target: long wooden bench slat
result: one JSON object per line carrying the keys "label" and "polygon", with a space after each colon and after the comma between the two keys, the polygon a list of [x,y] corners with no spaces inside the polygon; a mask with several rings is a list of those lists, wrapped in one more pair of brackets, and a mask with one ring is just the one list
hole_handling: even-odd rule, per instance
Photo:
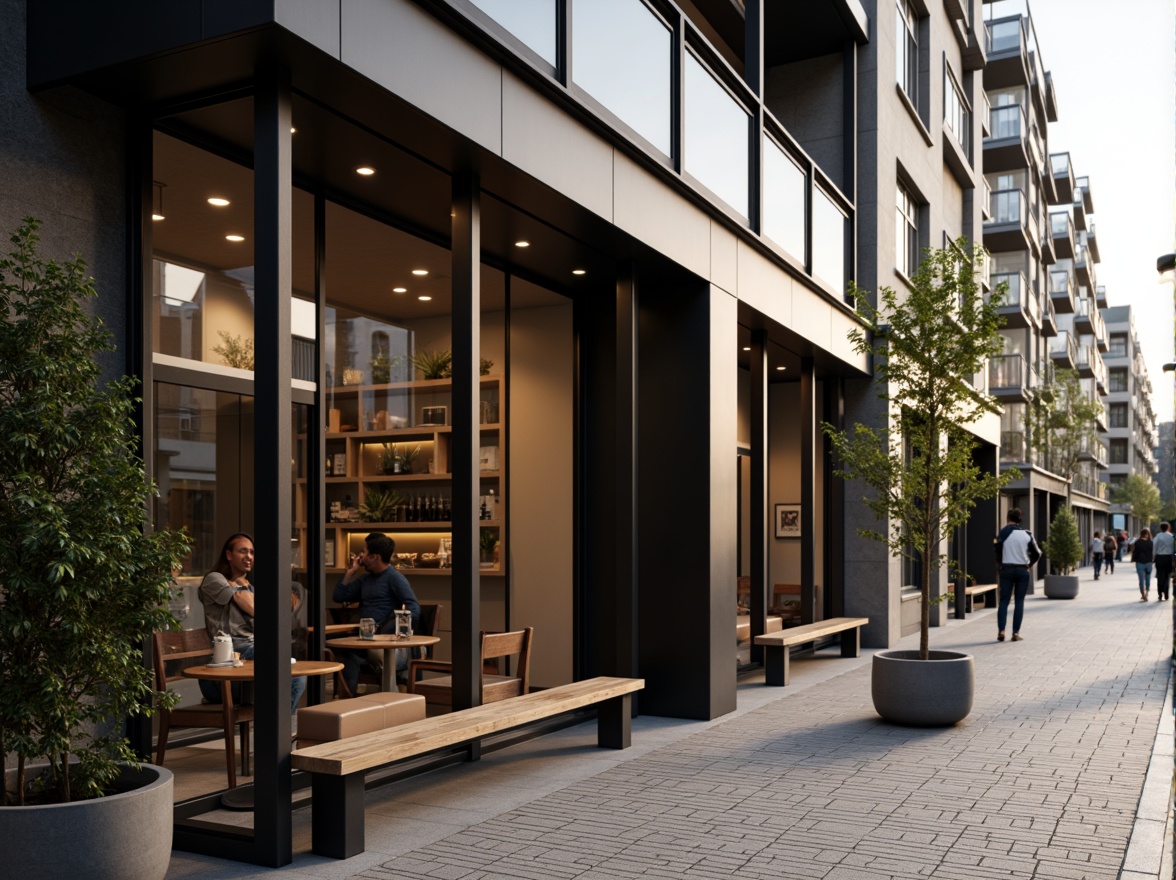
{"label": "long wooden bench slat", "polygon": [[290,753],[294,769],[323,774],[344,776],[474,739],[636,692],[644,688],[644,679],[597,677],[496,702],[383,730],[296,750]]}
{"label": "long wooden bench slat", "polygon": [[965,594],[971,596],[997,590],[999,585],[996,582],[991,584],[975,585],[965,586]]}
{"label": "long wooden bench slat", "polygon": [[863,626],[869,623],[869,618],[833,618],[790,628],[756,637],[755,641],[758,645],[781,646],[791,646],[808,642],[829,635]]}

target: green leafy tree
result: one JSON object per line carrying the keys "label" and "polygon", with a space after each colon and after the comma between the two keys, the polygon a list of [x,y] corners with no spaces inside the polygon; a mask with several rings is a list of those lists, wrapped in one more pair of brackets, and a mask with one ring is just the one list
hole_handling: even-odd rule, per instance
{"label": "green leafy tree", "polygon": [[1138,474],[1129,474],[1121,485],[1112,489],[1111,499],[1114,503],[1125,505],[1141,527],[1150,525],[1159,515],[1161,508],[1161,502],[1159,490],[1150,479]]}
{"label": "green leafy tree", "polygon": [[928,659],[932,574],[948,561],[941,551],[942,537],[967,522],[977,502],[995,497],[1016,471],[997,474],[982,472],[972,457],[976,443],[968,429],[982,415],[1001,412],[1000,403],[970,381],[1001,348],[996,302],[1005,294],[1003,288],[987,303],[976,280],[984,251],[971,249],[971,261],[960,257],[970,251],[963,238],[952,248],[927,251],[905,297],[883,286],[876,308],[866,292],[852,284],[851,291],[868,333],[856,329],[849,335],[856,352],[873,355],[880,396],[888,405],[889,425],[881,429],[857,423],[847,432],[825,422],[821,428],[831,440],[842,478],[862,481],[870,490],[862,500],[883,526],[859,532],[886,545],[892,553],[913,558],[921,565],[920,659]]}
{"label": "green leafy tree", "polygon": [[[10,238],[14,249],[0,267],[0,435],[0,701],[0,759],[17,770],[17,786],[4,800],[68,801],[101,795],[118,771],[117,761],[136,761],[122,733],[122,716],[149,712],[156,698],[151,671],[143,664],[142,643],[148,633],[176,625],[167,608],[172,570],[187,550],[187,539],[177,532],[143,533],[147,505],[152,492],[135,449],[133,381],[127,377],[100,387],[98,356],[114,347],[101,321],[84,313],[81,303],[97,295],[80,257],[62,264],[37,257],[37,222],[28,218]],[[46,759],[49,770],[34,780],[26,771],[29,761]]]}
{"label": "green leafy tree", "polygon": [[1069,505],[1061,507],[1050,525],[1048,537],[1044,544],[1043,548],[1052,565],[1063,575],[1067,575],[1077,567],[1083,556],[1083,547],[1080,541],[1077,522]]}
{"label": "green leafy tree", "polygon": [[1058,370],[1053,379],[1030,391],[1027,412],[1029,445],[1045,453],[1050,469],[1067,480],[1067,504],[1071,502],[1073,479],[1077,474],[1083,456],[1090,453],[1099,442],[1096,420],[1103,410],[1103,404],[1083,390],[1078,372],[1071,370]]}

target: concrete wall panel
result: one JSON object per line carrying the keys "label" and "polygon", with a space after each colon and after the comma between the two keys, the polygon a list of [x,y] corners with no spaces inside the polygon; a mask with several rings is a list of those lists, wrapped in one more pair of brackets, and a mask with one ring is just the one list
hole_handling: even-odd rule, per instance
{"label": "concrete wall panel", "polygon": [[711,222],[705,213],[671,190],[631,160],[617,151],[614,161],[614,224],[666,256],[676,261],[701,277],[710,279]]}

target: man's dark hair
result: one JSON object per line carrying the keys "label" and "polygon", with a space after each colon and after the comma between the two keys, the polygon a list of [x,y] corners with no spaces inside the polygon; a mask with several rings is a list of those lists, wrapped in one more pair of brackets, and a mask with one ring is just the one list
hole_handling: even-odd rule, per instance
{"label": "man's dark hair", "polygon": [[1022,522],[1022,511],[1018,508],[1012,508],[1008,511],[1007,518],[1007,522],[1019,524]]}
{"label": "man's dark hair", "polygon": [[395,541],[383,533],[371,533],[365,539],[365,544],[369,552],[378,555],[385,564],[390,563],[395,550]]}
{"label": "man's dark hair", "polygon": [[1170,528],[1169,523],[1165,522],[1161,522],[1160,527],[1160,532],[1167,532]]}

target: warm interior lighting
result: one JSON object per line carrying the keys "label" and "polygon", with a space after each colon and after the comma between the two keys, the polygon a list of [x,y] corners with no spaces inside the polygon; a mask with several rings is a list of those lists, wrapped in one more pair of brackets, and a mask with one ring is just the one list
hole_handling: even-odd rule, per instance
{"label": "warm interior lighting", "polygon": [[207,199],[208,204],[217,207],[224,207],[229,205],[230,201],[226,198],[213,196]]}
{"label": "warm interior lighting", "polygon": [[152,208],[152,221],[161,221],[165,219],[163,207],[163,189],[166,184],[158,181],[153,181]]}
{"label": "warm interior lighting", "polygon": [[526,248],[530,246],[530,242],[526,240],[520,240],[515,242],[515,246],[519,248]]}
{"label": "warm interior lighting", "polygon": [[291,126],[290,131],[291,134],[295,134],[297,130],[294,126]]}
{"label": "warm interior lighting", "polygon": [[582,276],[586,274],[586,270],[582,269],[574,269],[572,272],[573,275],[578,276]]}
{"label": "warm interior lighting", "polygon": [[226,240],[236,243],[238,242],[242,242],[245,240],[243,236],[236,234],[229,234],[225,236]]}
{"label": "warm interior lighting", "polygon": [[746,352],[747,352],[751,351],[751,347],[749,346],[745,346],[741,349]]}
{"label": "warm interior lighting", "polygon": [[778,371],[782,371],[786,370],[786,366],[777,366],[776,369]]}
{"label": "warm interior lighting", "polygon": [[391,291],[398,294],[402,294],[407,292],[407,288],[403,287],[394,287]]}
{"label": "warm interior lighting", "polygon": [[414,269],[411,273],[415,276],[427,276],[429,273],[427,269]]}
{"label": "warm interior lighting", "polygon": [[367,166],[360,166],[355,169],[356,173],[362,176],[370,176],[376,173],[374,168]]}
{"label": "warm interior lighting", "polygon": [[424,302],[431,301],[432,297],[428,295],[420,295],[417,300]]}

